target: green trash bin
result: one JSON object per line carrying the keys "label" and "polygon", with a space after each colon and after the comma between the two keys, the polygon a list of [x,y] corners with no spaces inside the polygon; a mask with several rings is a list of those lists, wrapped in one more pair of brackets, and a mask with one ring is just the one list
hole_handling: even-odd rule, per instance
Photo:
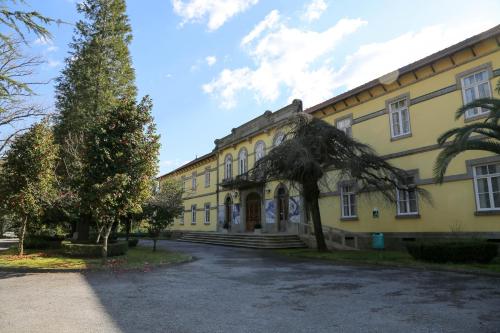
{"label": "green trash bin", "polygon": [[373,234],[372,235],[372,248],[374,249],[381,250],[385,248],[384,239],[384,234],[382,233],[375,233]]}

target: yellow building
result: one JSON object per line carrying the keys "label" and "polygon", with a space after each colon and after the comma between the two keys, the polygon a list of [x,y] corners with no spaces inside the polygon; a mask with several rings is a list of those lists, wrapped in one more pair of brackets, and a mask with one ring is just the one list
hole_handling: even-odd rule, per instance
{"label": "yellow building", "polygon": [[432,203],[422,201],[413,191],[399,192],[397,205],[391,205],[356,194],[356,185],[345,179],[337,179],[333,170],[326,179],[329,186],[324,186],[320,203],[322,221],[326,228],[344,238],[340,241],[362,238],[374,232],[384,232],[388,238],[401,239],[456,234],[500,239],[500,157],[479,151],[460,154],[451,164],[442,184],[436,184],[433,175],[433,167],[440,149],[436,142],[438,136],[447,130],[474,121],[481,121],[486,115],[485,110],[475,109],[469,111],[464,119],[455,120],[455,112],[460,106],[479,96],[500,97],[495,90],[496,83],[500,78],[500,25],[489,30],[303,111],[299,100],[273,113],[269,111],[233,130],[227,137],[216,140],[213,152],[195,160],[164,176],[181,180],[186,183],[184,219],[176,220],[173,228],[177,230],[222,231],[225,224],[232,232],[252,232],[257,224],[262,226],[262,232],[276,232],[301,233],[307,230],[307,219],[299,193],[285,183],[243,184],[238,190],[226,190],[225,181],[246,172],[254,162],[282,140],[284,131],[281,127],[289,115],[298,112],[305,112],[331,123],[360,141],[368,144],[393,164],[411,172],[415,183],[428,191],[434,199]]}

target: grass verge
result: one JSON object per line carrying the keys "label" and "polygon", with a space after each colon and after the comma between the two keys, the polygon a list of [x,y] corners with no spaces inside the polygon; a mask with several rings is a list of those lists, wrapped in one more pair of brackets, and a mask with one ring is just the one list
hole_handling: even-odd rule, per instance
{"label": "grass verge", "polygon": [[17,255],[17,247],[13,247],[8,250],[0,252],[0,268],[31,270],[143,270],[147,271],[156,266],[179,263],[192,260],[191,256],[187,254],[158,249],[155,253],[148,247],[137,246],[129,249],[126,255],[108,258],[107,262],[103,264],[100,258],[75,258],[64,256],[60,250],[27,250],[25,255],[21,257]]}
{"label": "grass verge", "polygon": [[418,261],[412,258],[408,253],[400,251],[339,251],[321,252],[311,249],[281,249],[276,251],[283,255],[295,257],[324,260],[341,263],[355,264],[376,265],[405,267],[427,269],[437,269],[463,271],[496,273],[500,275],[500,257],[496,257],[491,263],[487,264],[472,263],[464,264],[457,264],[449,263],[441,264]]}

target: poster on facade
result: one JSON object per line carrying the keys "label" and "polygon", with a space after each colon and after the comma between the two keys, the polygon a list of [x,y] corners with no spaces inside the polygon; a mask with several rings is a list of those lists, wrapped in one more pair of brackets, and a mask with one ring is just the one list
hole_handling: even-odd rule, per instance
{"label": "poster on facade", "polygon": [[292,223],[300,223],[300,197],[298,196],[294,196],[289,198],[289,221]]}
{"label": "poster on facade", "polygon": [[271,224],[275,223],[276,220],[275,215],[276,213],[275,200],[271,199],[272,200],[266,200],[265,203],[265,212],[266,222],[267,224]]}
{"label": "poster on facade", "polygon": [[235,204],[231,207],[233,207],[233,216],[232,223],[235,224],[240,224],[240,206],[239,204]]}
{"label": "poster on facade", "polygon": [[219,205],[218,208],[218,223],[220,224],[224,224],[225,218],[225,206],[223,205]]}

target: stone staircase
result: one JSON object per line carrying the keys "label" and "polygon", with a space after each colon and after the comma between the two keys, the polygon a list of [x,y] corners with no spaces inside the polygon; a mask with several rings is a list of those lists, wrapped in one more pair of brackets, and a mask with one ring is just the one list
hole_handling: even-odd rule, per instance
{"label": "stone staircase", "polygon": [[189,232],[184,234],[177,240],[186,242],[201,243],[217,245],[239,247],[261,249],[274,249],[297,248],[305,248],[307,247],[300,239],[297,235],[279,234],[251,234],[239,233],[230,234],[203,232]]}

